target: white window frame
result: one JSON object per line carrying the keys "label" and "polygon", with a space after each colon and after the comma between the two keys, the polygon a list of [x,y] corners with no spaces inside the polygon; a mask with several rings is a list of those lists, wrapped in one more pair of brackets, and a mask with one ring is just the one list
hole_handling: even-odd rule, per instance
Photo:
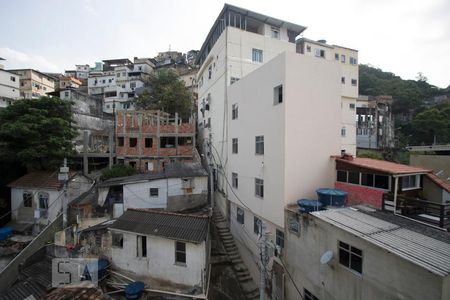
{"label": "white window frame", "polygon": [[252,50],[252,62],[264,63],[263,62],[263,50],[254,48]]}
{"label": "white window frame", "polygon": [[231,178],[232,183],[232,187],[236,189],[238,189],[238,184],[239,186],[238,181],[239,183],[238,177],[238,173],[232,172],[232,180]]}
{"label": "white window frame", "polygon": [[236,103],[232,105],[232,120],[238,119],[238,104]]}
{"label": "white window frame", "polygon": [[264,136],[262,135],[260,136],[255,136],[255,155],[264,155]]}
{"label": "white window frame", "polygon": [[[406,191],[410,190],[419,189],[420,187],[420,175],[416,174],[415,175],[401,176],[402,184],[402,191]],[[415,177],[415,186],[412,186],[404,187],[404,178],[412,178],[410,177]]]}
{"label": "white window frame", "polygon": [[264,180],[260,178],[255,178],[255,196],[262,199],[264,198]]}

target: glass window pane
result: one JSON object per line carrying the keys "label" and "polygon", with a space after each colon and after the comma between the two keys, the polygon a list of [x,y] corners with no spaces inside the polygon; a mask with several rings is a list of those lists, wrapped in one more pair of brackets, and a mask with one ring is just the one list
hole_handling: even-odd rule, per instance
{"label": "glass window pane", "polygon": [[368,174],[362,173],[361,184],[365,186],[368,186],[373,187],[374,185],[374,181],[373,179],[374,175],[372,174]]}
{"label": "glass window pane", "polygon": [[347,182],[347,171],[343,171],[339,170],[337,172],[337,181],[342,182]]}
{"label": "glass window pane", "polygon": [[340,248],[339,251],[339,260],[340,264],[345,265],[343,266],[349,267],[349,259],[350,261],[349,252],[347,250]]}
{"label": "glass window pane", "polygon": [[359,273],[362,273],[362,257],[356,256],[357,255],[352,255],[351,260],[351,264],[350,268]]}
{"label": "glass window pane", "polygon": [[351,183],[355,184],[359,184],[359,172],[353,172],[349,171],[348,174],[348,182]]}
{"label": "glass window pane", "polygon": [[389,189],[389,176],[379,175],[375,175],[375,187],[385,189]]}

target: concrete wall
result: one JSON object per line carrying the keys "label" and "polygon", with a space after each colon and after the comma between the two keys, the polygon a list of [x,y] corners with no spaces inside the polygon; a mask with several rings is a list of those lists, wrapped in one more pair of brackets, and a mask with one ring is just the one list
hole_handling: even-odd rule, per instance
{"label": "concrete wall", "polygon": [[[301,231],[299,236],[289,232],[287,233],[286,252],[285,264],[293,277],[298,287],[303,292],[304,287],[321,300],[336,299],[354,300],[359,299],[363,300],[380,299],[390,300],[399,299],[430,299],[443,300],[444,279],[422,268],[362,239],[310,216],[309,218],[300,220]],[[339,263],[338,252],[338,241],[344,242],[363,250],[363,261],[362,274],[355,273]],[[286,279],[286,299],[298,299],[298,294],[290,281]],[[320,256],[328,250],[332,250],[334,255],[330,263],[324,265],[320,263]]]}
{"label": "concrete wall", "polygon": [[445,191],[440,187],[430,180],[427,176],[423,176],[423,193],[425,198],[429,201],[440,204],[446,203],[445,202],[444,198],[443,200],[444,193]]}
{"label": "concrete wall", "polygon": [[198,244],[190,243],[186,243],[186,265],[180,265],[175,263],[175,241],[155,236],[147,236],[147,257],[137,257],[137,234],[115,230],[112,232],[123,233],[123,248],[112,247],[112,263],[114,267],[136,275],[142,278],[154,288],[159,283],[162,288],[170,286],[174,289],[177,285],[184,286],[192,286],[197,285],[202,287],[202,277],[206,269],[206,242]]}
{"label": "concrete wall", "polygon": [[[138,183],[132,183],[123,185],[123,193],[124,209],[133,208],[166,208],[167,206],[168,184],[166,179],[161,179],[159,180],[154,180],[146,182]],[[150,188],[158,188],[159,190],[158,197],[150,197]]]}
{"label": "concrete wall", "polygon": [[382,209],[382,198],[383,194],[387,192],[387,191],[381,189],[371,188],[359,185],[339,182],[336,182],[334,186],[338,189],[345,191],[348,193],[346,204],[349,205],[365,204],[377,209]]}

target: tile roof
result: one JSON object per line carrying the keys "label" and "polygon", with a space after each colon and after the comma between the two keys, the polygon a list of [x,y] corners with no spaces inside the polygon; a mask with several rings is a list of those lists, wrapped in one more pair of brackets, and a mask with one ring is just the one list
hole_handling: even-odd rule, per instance
{"label": "tile roof", "polygon": [[407,174],[428,173],[432,171],[432,170],[419,167],[412,166],[386,161],[368,158],[355,157],[348,159],[340,157],[335,157],[336,161],[339,161],[348,164],[363,168],[370,169],[391,174],[396,175]]}
{"label": "tile roof", "polygon": [[[36,188],[47,189],[58,190],[62,188],[62,183],[58,179],[58,171],[34,171],[36,172],[31,172],[23,176],[8,184],[9,187],[16,188]],[[77,173],[71,172],[69,177],[72,177]]]}
{"label": "tile roof", "polygon": [[432,181],[440,187],[449,193],[450,193],[450,182],[447,181],[443,179],[432,173],[427,173],[426,176]]}
{"label": "tile roof", "polygon": [[349,233],[390,252],[439,276],[446,277],[450,275],[450,243],[420,233],[400,226],[397,224],[372,216],[352,208],[338,208],[310,213],[314,216]]}
{"label": "tile roof", "polygon": [[182,214],[159,210],[149,209],[128,209],[125,213],[114,222],[109,228],[148,235],[159,236],[170,239],[186,241],[187,242],[200,243],[205,241],[208,231],[208,225],[209,219],[207,215]]}

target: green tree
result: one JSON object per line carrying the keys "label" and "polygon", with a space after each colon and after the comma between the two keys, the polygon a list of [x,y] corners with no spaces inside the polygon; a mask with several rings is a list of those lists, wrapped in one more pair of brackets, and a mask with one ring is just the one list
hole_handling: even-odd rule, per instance
{"label": "green tree", "polygon": [[19,161],[24,166],[30,169],[52,169],[60,165],[64,157],[70,156],[73,150],[71,141],[76,135],[76,131],[72,126],[72,122],[71,103],[57,98],[43,97],[39,99],[27,99],[15,102],[15,103],[0,111],[0,159],[7,161]]}
{"label": "green tree", "polygon": [[123,177],[132,175],[140,173],[139,172],[139,171],[132,167],[128,165],[118,164],[111,166],[111,169],[107,168],[103,169],[102,172],[102,179],[104,180],[117,177]]}
{"label": "green tree", "polygon": [[412,123],[413,127],[414,135],[414,140],[416,144],[420,143],[431,144],[435,141],[438,143],[445,143],[449,142],[450,134],[450,112],[449,114],[450,108],[446,107],[439,109],[438,107],[434,107],[423,111],[417,114],[414,118]]}
{"label": "green tree", "polygon": [[137,105],[139,109],[162,110],[171,114],[178,113],[182,118],[187,119],[191,115],[192,109],[192,95],[188,88],[186,88],[184,83],[175,71],[170,69],[161,69],[153,74],[148,81],[149,91],[145,91],[137,98]]}

